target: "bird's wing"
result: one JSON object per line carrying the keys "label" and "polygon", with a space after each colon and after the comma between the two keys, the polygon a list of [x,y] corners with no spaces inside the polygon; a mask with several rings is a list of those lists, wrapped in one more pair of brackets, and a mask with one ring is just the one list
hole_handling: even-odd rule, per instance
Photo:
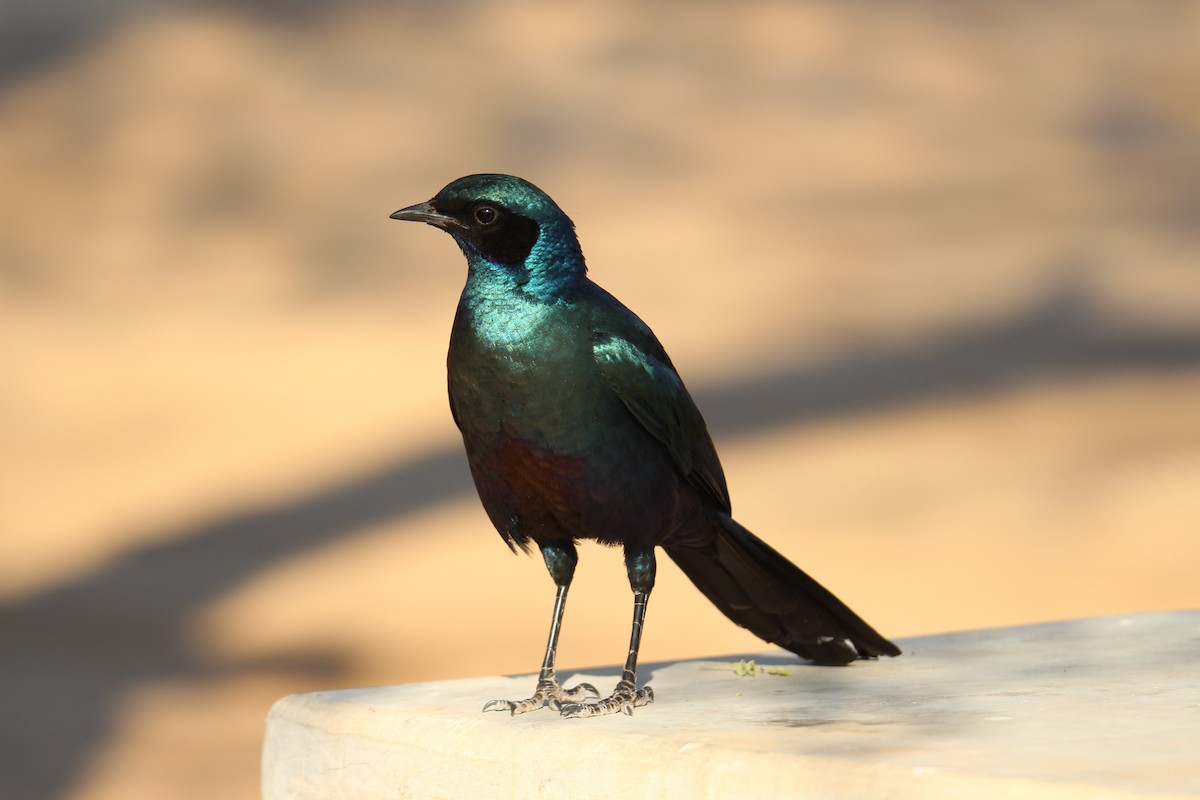
{"label": "bird's wing", "polygon": [[650,330],[628,311],[630,319],[619,319],[617,324],[597,325],[593,331],[593,353],[604,379],[643,428],[662,444],[683,476],[728,514],[730,505],[724,474],[703,418],[663,349]]}

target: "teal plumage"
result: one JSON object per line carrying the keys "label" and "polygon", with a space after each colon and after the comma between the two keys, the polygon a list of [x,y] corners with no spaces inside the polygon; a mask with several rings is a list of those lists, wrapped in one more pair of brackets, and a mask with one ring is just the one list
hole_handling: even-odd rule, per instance
{"label": "teal plumage", "polygon": [[[647,600],[654,583],[656,545],[661,547],[728,617],[764,638],[820,663],[842,664],[857,658],[900,654],[897,649],[815,581],[730,518],[730,503],[723,471],[703,418],[654,333],[631,311],[590,280],[572,222],[544,192],[524,180],[507,175],[472,175],[450,183],[433,200],[397,211],[392,218],[425,222],[449,232],[465,254],[469,271],[452,330],[447,365],[451,411],[462,434],[475,485],[489,518],[511,547],[539,547],[558,589],[548,648],[534,696],[521,701],[494,701],[487,706],[519,713],[550,704],[567,716],[594,716],[650,703],[653,692],[636,686],[636,661]],[[576,560],[575,542],[583,538],[623,547],[635,605],[630,651],[622,679],[610,697],[588,702],[591,686],[562,689],[553,673],[557,636]]]}

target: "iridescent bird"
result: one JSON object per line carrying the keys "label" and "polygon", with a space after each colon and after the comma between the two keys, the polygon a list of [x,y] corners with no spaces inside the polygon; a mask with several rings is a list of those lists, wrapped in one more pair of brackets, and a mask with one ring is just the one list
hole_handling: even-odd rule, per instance
{"label": "iridescent bird", "polygon": [[[512,549],[538,547],[557,589],[548,643],[535,691],[529,699],[491,701],[483,708],[522,713],[549,705],[568,718],[632,711],[653,701],[652,689],[637,686],[636,667],[647,602],[655,581],[655,547],[659,546],[725,616],[764,639],[820,664],[834,665],[901,652],[826,589],[732,518],[725,478],[704,420],[663,348],[647,324],[589,278],[572,222],[547,194],[525,180],[504,174],[467,175],[449,184],[431,200],[392,213],[392,219],[424,222],[450,233],[466,257],[468,273],[452,329],[448,358],[449,406],[462,435],[473,479],[488,517]],[[555,654],[567,594],[577,562],[575,542],[581,538],[622,547],[634,601],[631,641],[623,674],[611,695],[604,699],[587,683],[566,690],[556,679]]]}

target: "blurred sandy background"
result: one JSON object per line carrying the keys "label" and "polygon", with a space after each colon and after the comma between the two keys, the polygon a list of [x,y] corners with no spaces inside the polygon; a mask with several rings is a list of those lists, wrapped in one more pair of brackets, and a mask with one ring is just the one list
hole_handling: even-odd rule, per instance
{"label": "blurred sandy background", "polygon": [[[541,184],[576,220],[594,277],[648,319],[668,347],[707,417],[725,462],[737,515],[891,636],[1200,604],[1200,3],[659,3],[265,3],[80,1],[0,5],[0,798],[255,798],[261,725],[270,702],[288,692],[534,670],[541,655],[553,591],[540,560],[510,555],[477,505],[444,397],[444,346],[465,266],[449,238],[386,216],[470,171],[513,171]],[[562,667],[609,664],[624,657],[630,602],[619,553],[585,546],[560,649]],[[761,643],[723,620],[664,558],[642,655],[645,662],[759,649]]]}

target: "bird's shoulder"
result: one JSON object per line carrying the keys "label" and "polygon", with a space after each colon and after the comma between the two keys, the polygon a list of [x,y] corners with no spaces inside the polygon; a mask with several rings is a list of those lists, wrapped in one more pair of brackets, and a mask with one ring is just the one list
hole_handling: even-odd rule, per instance
{"label": "bird's shoulder", "polygon": [[637,361],[658,364],[675,373],[675,368],[665,350],[651,329],[637,315],[604,289],[589,281],[584,290],[586,300],[584,304],[588,307],[590,328],[594,349],[598,358],[608,355],[616,355],[619,350]]}

